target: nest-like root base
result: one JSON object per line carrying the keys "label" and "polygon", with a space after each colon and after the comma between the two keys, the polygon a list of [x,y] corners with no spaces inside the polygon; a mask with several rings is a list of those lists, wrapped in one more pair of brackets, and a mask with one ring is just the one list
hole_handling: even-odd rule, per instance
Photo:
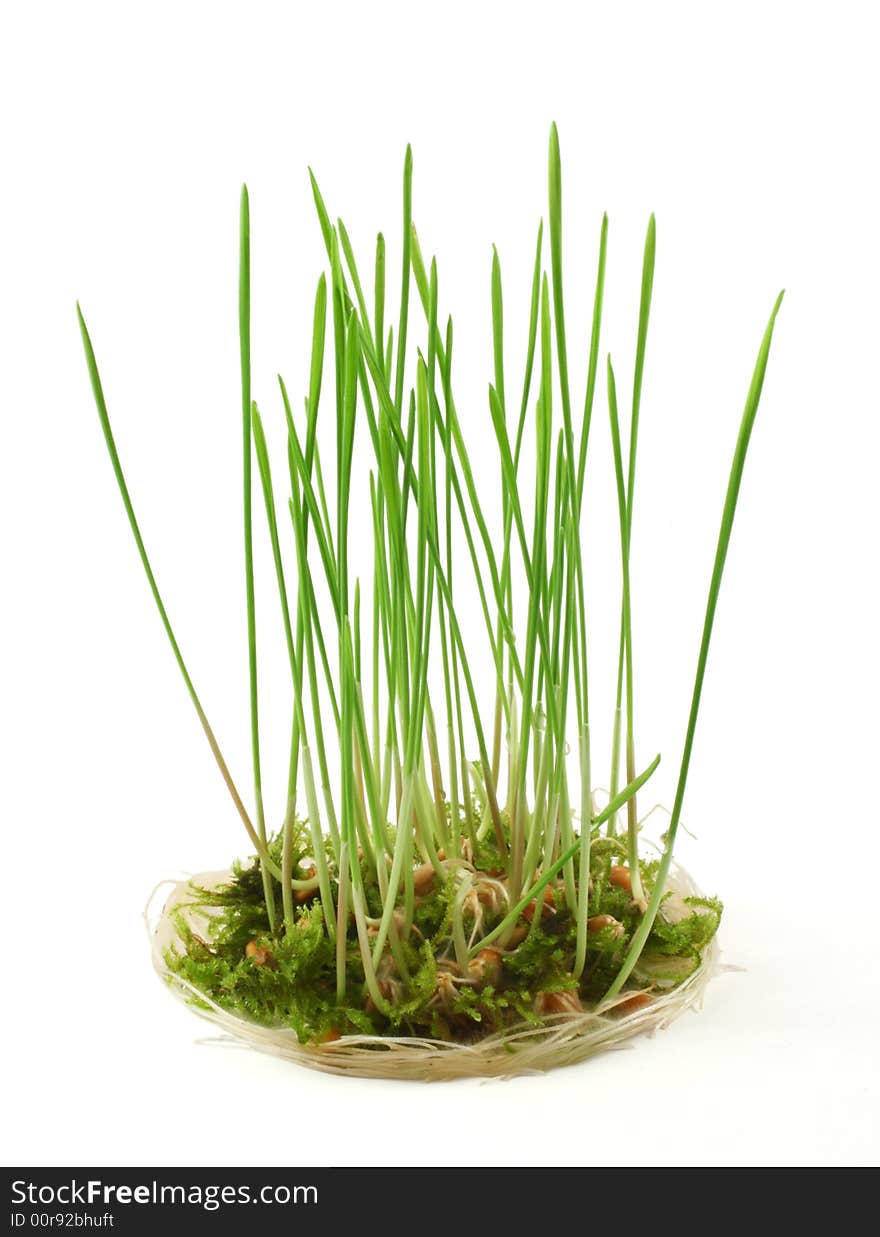
{"label": "nest-like root base", "polygon": [[[523,1018],[515,1012],[521,1007],[511,1000],[507,1023],[493,1030],[472,1024],[463,1026],[461,1017],[444,1024],[444,1038],[407,1032],[402,1026],[393,1034],[358,1032],[332,1035],[327,1042],[303,1042],[303,1032],[290,1025],[271,1025],[223,1005],[225,994],[192,982],[195,971],[187,966],[193,947],[209,949],[217,908],[211,905],[210,890],[221,891],[237,879],[237,872],[207,873],[174,885],[157,919],[149,923],[154,967],[177,996],[232,1040],[330,1074],[410,1080],[441,1080],[462,1077],[503,1077],[537,1072],[582,1061],[600,1052],[625,1046],[635,1035],[664,1028],[686,1009],[699,1007],[708,981],[722,968],[714,931],[702,945],[695,968],[671,987],[638,972],[614,1000],[561,1012],[541,1008],[541,994]],[[681,912],[685,899],[702,897],[688,874],[675,866],[667,885]]]}

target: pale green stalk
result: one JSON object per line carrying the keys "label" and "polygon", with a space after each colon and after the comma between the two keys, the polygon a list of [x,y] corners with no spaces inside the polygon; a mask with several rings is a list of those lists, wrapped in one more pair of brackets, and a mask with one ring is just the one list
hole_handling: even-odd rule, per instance
{"label": "pale green stalk", "polygon": [[[625,656],[626,706],[627,726],[626,743],[628,775],[634,760],[634,747],[632,733],[633,693],[631,619],[629,522],[624,481],[615,378],[610,356],[607,363],[608,400],[619,514],[622,573],[622,631],[621,648]],[[633,900],[643,907],[645,903],[639,869],[637,816],[632,809],[634,798],[628,803],[627,849]],[[619,704],[615,714],[616,729],[614,737],[612,764],[612,796],[616,791],[616,775],[619,756],[620,712]]]}
{"label": "pale green stalk", "polygon": [[[492,943],[504,935],[512,928],[531,902],[539,896],[561,871],[578,853],[581,847],[580,839],[576,839],[563,853],[519,899],[508,911],[504,918],[471,949],[472,954]],[[646,783],[660,763],[660,755],[630,784],[621,791],[592,821],[592,831],[594,831],[609,818],[613,811],[619,810],[637,790]]]}

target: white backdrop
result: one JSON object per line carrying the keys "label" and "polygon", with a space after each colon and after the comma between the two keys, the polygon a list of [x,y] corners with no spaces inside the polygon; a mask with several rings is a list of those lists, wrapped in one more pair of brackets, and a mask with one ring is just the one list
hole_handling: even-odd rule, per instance
{"label": "white backdrop", "polygon": [[[6,1163],[148,1165],[436,1163],[825,1164],[878,1160],[876,836],[877,660],[878,242],[876,19],[871,4],[369,4],[95,4],[74,5],[28,4],[0,18],[2,290],[2,681],[5,1148]],[[650,210],[657,212],[658,254],[644,391],[633,553],[638,743],[645,759],[665,753],[652,798],[671,801],[727,469],[756,350],[776,292],[786,287],[724,582],[687,799],[680,857],[727,904],[721,937],[726,959],[746,969],[712,985],[702,1012],[628,1051],[555,1074],[505,1083],[422,1086],[327,1079],[263,1057],[196,1044],[202,1028],[161,990],[151,971],[140,910],[156,879],[224,864],[248,848],[184,693],[142,578],[94,414],[73,307],[83,302],[140,522],[194,677],[241,784],[248,782],[245,625],[240,544],[236,290],[238,186],[247,178],[253,214],[254,390],[280,447],[276,370],[304,390],[311,302],[323,255],[305,168],[311,164],[369,270],[376,229],[389,241],[389,293],[398,290],[401,164],[407,140],[415,151],[415,216],[426,255],[438,253],[442,311],[456,315],[457,400],[475,458],[493,442],[485,394],[491,371],[489,276],[493,241],[504,265],[508,360],[518,383],[535,228],[546,201],[546,134],[555,118],[563,144],[569,344],[576,389],[582,389],[600,213],[611,215],[604,336],[624,391],[631,380],[643,235]],[[602,382],[591,445],[587,532],[594,690],[609,722],[617,617],[616,520]],[[258,559],[266,781],[280,796],[288,735],[285,658],[265,556]],[[479,475],[490,508],[498,478]],[[198,1118],[203,1102],[229,1119]]]}

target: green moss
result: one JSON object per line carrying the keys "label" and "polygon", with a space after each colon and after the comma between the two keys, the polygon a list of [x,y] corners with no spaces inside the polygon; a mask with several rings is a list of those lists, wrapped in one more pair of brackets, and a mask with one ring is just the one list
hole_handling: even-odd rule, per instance
{"label": "green moss", "polygon": [[[196,932],[185,909],[175,916],[181,944],[166,953],[167,967],[225,1010],[263,1025],[291,1027],[302,1042],[318,1042],[341,1034],[424,1035],[442,1039],[471,1040],[525,1019],[539,1021],[535,1008],[538,994],[575,993],[586,1008],[600,998],[613,980],[642,917],[625,889],[610,881],[610,868],[624,857],[622,844],[606,837],[593,845],[591,914],[610,916],[609,923],[589,932],[587,963],[579,984],[571,978],[577,931],[561,887],[553,887],[553,907],[535,922],[522,921],[517,932],[482,975],[462,974],[455,961],[450,924],[456,881],[438,882],[416,902],[413,933],[403,947],[409,978],[404,983],[386,951],[387,975],[392,978],[389,1014],[380,1013],[368,996],[354,924],[349,925],[346,947],[346,998],[341,1004],[336,997],[336,950],[327,933],[319,895],[296,907],[293,929],[270,931],[261,876],[256,861],[235,864],[228,884],[211,890],[193,886],[191,899],[207,926]],[[657,916],[630,987],[663,990],[680,982],[694,970],[720,922],[722,906],[716,899],[690,898],[676,904],[675,914]],[[307,876],[308,833],[299,825],[295,837],[295,876]],[[481,872],[499,872],[500,858],[490,843],[478,856]],[[504,911],[483,906],[479,937],[489,931]],[[369,913],[379,912],[378,891],[364,872]],[[648,897],[658,864],[649,861],[641,867]],[[474,927],[472,909],[464,918],[468,937]],[[270,842],[272,856],[280,854],[280,841]]]}

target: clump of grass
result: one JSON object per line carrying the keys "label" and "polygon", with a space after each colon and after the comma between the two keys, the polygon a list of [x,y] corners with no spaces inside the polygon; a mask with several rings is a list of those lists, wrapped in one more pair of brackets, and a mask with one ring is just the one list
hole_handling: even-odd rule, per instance
{"label": "clump of grass", "polygon": [[[220,1007],[264,1025],[291,1027],[303,1041],[319,1042],[345,1035],[416,1035],[460,1041],[586,1007],[622,1009],[619,993],[632,989],[636,1004],[692,975],[718,926],[722,905],[713,899],[675,899],[669,885],[714,617],[748,444],[759,402],[780,295],[761,343],[737,439],[722,517],[675,800],[660,857],[641,855],[637,795],[660,763],[658,755],[639,771],[636,759],[630,564],[641,397],[654,278],[655,222],[647,228],[626,450],[611,357],[605,367],[619,521],[621,602],[609,801],[600,811],[593,794],[587,606],[580,535],[588,450],[598,376],[608,228],[602,219],[584,400],[572,398],[563,291],[561,162],[555,125],[549,149],[549,277],[542,225],[538,229],[521,384],[516,387],[506,358],[501,264],[494,252],[491,275],[493,374],[487,397],[501,483],[500,536],[491,532],[454,397],[452,319],[441,321],[437,263],[424,259],[412,218],[412,156],[404,163],[401,289],[396,323],[386,320],[386,246],[378,235],[370,306],[344,222],[332,222],[314,177],[312,188],[330,271],[316,285],[310,369],[300,414],[280,377],[276,403],[288,431],[283,503],[279,503],[261,413],[252,397],[250,353],[250,221],[247,189],[241,197],[239,299],[243,473],[244,569],[254,808],[250,813],[232,778],[188,672],[147,555],[115,444],[92,344],[81,312],[79,322],[101,425],[135,541],[175,659],[256,855],[218,889],[192,890],[206,928],[178,913],[179,944],[165,954],[168,968]],[[273,837],[267,827],[261,771],[253,543],[254,463],[271,550],[293,694],[288,782]],[[351,562],[351,521],[367,517],[373,532],[372,563]],[[472,665],[487,655],[495,677],[495,702],[479,698]],[[483,624],[460,622],[462,589],[475,588]],[[408,351],[412,291],[422,309],[421,346]],[[355,475],[369,479],[369,510],[352,512]],[[524,452],[533,453],[535,479],[529,495],[520,479]]]}

